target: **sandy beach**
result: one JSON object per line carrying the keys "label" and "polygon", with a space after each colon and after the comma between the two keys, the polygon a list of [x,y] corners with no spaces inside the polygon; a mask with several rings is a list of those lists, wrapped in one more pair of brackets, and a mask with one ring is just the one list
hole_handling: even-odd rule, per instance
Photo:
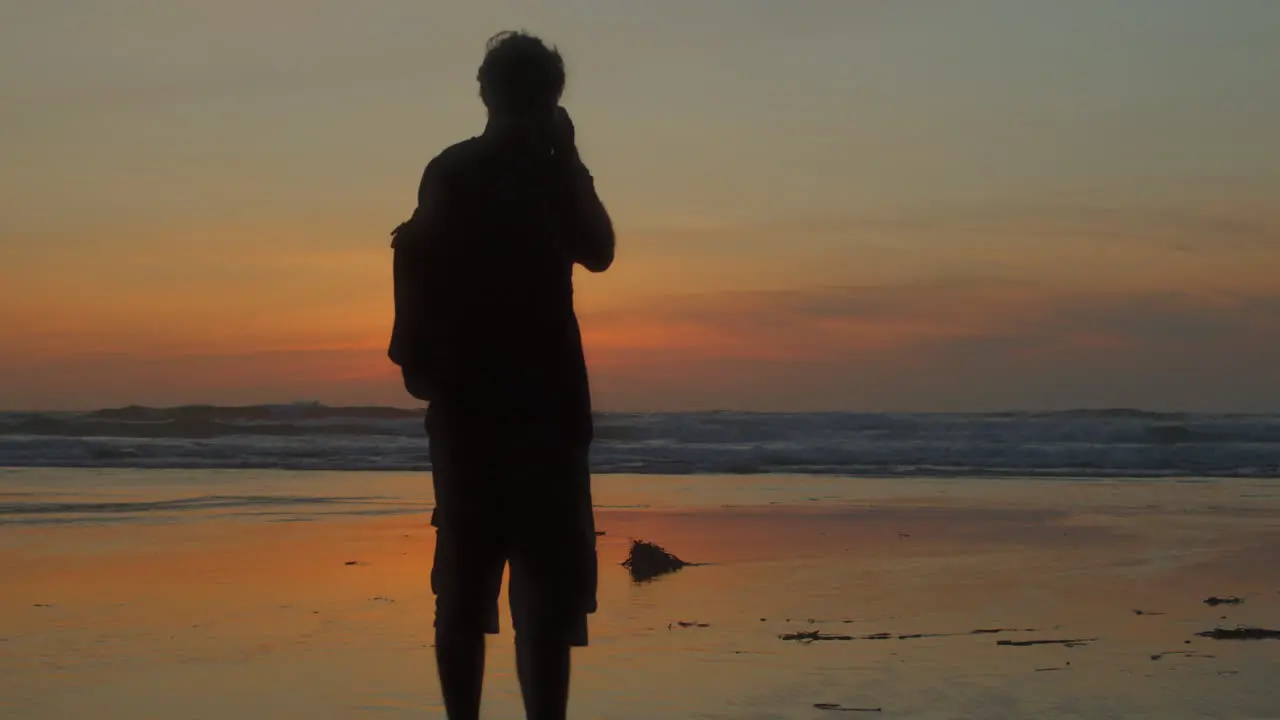
{"label": "sandy beach", "polygon": [[[601,610],[592,620],[592,646],[575,654],[573,718],[1205,718],[1280,718],[1280,640],[1218,641],[1196,633],[1241,625],[1280,629],[1280,487],[1267,480],[1034,480],[601,475],[596,480],[601,559]],[[327,718],[442,717],[431,647],[429,483],[424,474],[16,469],[0,473],[0,718]],[[503,634],[491,640],[486,717],[518,717],[519,702],[505,610]],[[698,566],[636,585],[621,566],[631,538],[650,539]],[[1205,605],[1210,596],[1239,597],[1239,604]]]}
{"label": "sandy beach", "polygon": [[[440,637],[455,720],[476,720],[474,619],[466,604],[493,587],[491,523],[509,531],[531,708],[561,720],[564,640],[556,634],[572,612],[571,645],[581,645],[583,467],[591,472],[600,572],[588,646],[573,649],[568,717],[575,720],[1280,720],[1280,0],[0,1],[0,720],[399,720],[445,718],[434,645],[432,470],[456,478],[440,484],[447,627]],[[505,578],[497,633],[487,637],[482,717],[524,718]],[[678,569],[637,578],[637,549]]]}

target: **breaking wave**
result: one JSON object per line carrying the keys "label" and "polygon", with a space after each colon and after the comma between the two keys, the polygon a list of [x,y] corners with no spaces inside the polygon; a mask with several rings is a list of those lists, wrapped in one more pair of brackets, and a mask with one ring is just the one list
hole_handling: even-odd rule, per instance
{"label": "breaking wave", "polygon": [[[599,415],[591,462],[596,472],[650,474],[803,473],[853,475],[1093,477],[1217,476],[1280,477],[1280,415],[1221,415],[1105,409],[1041,413],[923,414],[840,413],[608,413]],[[298,404],[236,407],[198,406],[170,408],[129,407],[78,413],[62,412],[0,413],[0,467],[260,468],[350,470],[420,470],[430,468],[420,410]]]}

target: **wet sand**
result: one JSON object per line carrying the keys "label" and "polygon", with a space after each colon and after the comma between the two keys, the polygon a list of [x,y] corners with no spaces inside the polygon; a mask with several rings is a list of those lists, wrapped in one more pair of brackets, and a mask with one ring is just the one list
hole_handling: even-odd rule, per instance
{"label": "wet sand", "polygon": [[[576,652],[573,718],[1123,718],[1280,718],[1280,640],[1214,641],[1196,633],[1241,624],[1280,628],[1280,486],[1262,481],[1035,481],[603,476],[596,480],[601,560],[601,611],[592,619],[592,647]],[[344,474],[338,479],[296,474],[287,482],[340,483],[363,496],[400,496],[392,512],[229,513],[206,509],[177,513],[9,517],[0,528],[0,718],[278,718],[441,717],[431,642],[429,498],[401,492],[424,485],[422,477]],[[519,717],[508,621],[491,642],[486,717]],[[656,541],[696,566],[645,584],[633,584],[621,565],[632,537]],[[58,470],[5,478],[30,499]],[[242,476],[204,477],[203,493]],[[1242,597],[1241,605],[1205,605],[1212,595]],[[780,636],[816,632],[820,640],[785,640]],[[1078,640],[1078,644],[1020,644],[1046,640]],[[278,490],[279,477],[253,482]]]}

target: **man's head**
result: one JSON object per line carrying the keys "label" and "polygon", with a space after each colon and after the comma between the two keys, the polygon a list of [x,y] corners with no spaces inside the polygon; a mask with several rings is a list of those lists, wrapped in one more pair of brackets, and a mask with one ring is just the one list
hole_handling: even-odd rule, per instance
{"label": "man's head", "polygon": [[565,86],[565,73],[563,59],[554,47],[549,47],[538,38],[523,32],[505,31],[494,36],[488,41],[485,57],[478,73],[481,97],[492,117],[548,117],[558,104]]}

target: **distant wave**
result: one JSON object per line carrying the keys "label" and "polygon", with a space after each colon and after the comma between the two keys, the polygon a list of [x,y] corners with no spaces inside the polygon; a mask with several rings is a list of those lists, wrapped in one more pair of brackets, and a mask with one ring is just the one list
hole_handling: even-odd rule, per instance
{"label": "distant wave", "polygon": [[212,438],[237,435],[289,436],[340,435],[410,435],[423,433],[420,419],[416,422],[319,422],[307,424],[260,421],[239,423],[195,418],[168,418],[152,420],[131,420],[121,421],[101,420],[91,417],[70,418],[48,417],[30,417],[0,426],[0,434],[9,435],[76,437],[159,438]]}
{"label": "distant wave", "polygon": [[[1153,412],[1119,409],[963,414],[806,413],[605,413],[598,416],[592,463],[595,472],[654,474],[804,473],[850,475],[1089,477],[1219,476],[1280,477],[1280,415],[1235,415]],[[235,407],[196,406],[171,408],[130,407],[79,413],[0,413],[0,466],[337,469],[344,470],[422,470],[430,468],[421,410],[300,404]]]}
{"label": "distant wave", "polygon": [[315,403],[298,403],[296,404],[241,406],[221,406],[197,405],[162,408],[139,406],[96,410],[83,415],[88,418],[106,420],[138,422],[184,421],[249,422],[255,421],[320,420],[333,418],[356,419],[398,419],[421,418],[422,410],[372,406],[353,406],[333,407]]}
{"label": "distant wave", "polygon": [[1036,413],[1006,413],[1013,416],[1028,415],[1035,415],[1043,417],[1076,418],[1159,420],[1175,421],[1187,417],[1186,413],[1155,412],[1129,408],[1109,408],[1107,409],[1082,409]]}

